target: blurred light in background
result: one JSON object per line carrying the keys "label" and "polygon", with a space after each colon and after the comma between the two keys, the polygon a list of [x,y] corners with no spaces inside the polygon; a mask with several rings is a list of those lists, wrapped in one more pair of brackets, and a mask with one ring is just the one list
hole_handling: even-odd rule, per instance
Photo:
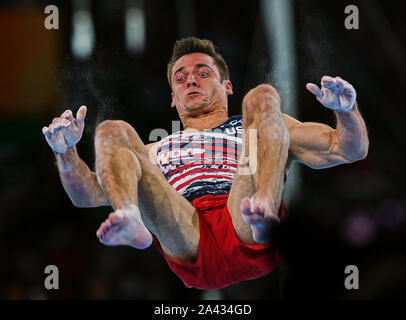
{"label": "blurred light in background", "polygon": [[375,240],[377,232],[377,227],[375,222],[367,213],[360,211],[362,212],[354,212],[350,215],[348,217],[341,226],[341,235],[344,240],[351,246],[356,247],[365,247],[371,245],[374,240]]}
{"label": "blurred light in background", "polygon": [[93,23],[90,8],[90,2],[87,0],[75,0],[73,3],[73,22],[72,20],[73,30],[71,40],[72,52],[75,58],[80,59],[85,59],[89,57],[92,53],[94,48],[95,40],[95,35]]}
{"label": "blurred light in background", "polygon": [[126,48],[129,54],[132,55],[143,53],[145,46],[145,41],[146,31],[144,13],[142,0],[130,0],[126,2],[125,21],[125,30]]}
{"label": "blurred light in background", "polygon": [[[0,119],[5,121],[5,118],[22,116],[28,119],[33,116],[42,112],[54,104],[58,96],[58,91],[60,83],[60,78],[58,73],[62,51],[61,46],[64,30],[47,30],[44,25],[44,21],[47,15],[43,13],[44,8],[29,6],[0,11],[0,38],[2,43],[0,53],[0,68],[1,72],[0,83]],[[5,130],[3,121],[0,130]]]}
{"label": "blurred light in background", "polygon": [[220,300],[224,299],[222,295],[220,290],[203,290],[201,294],[201,299],[204,300]]}
{"label": "blurred light in background", "polygon": [[[262,0],[261,5],[267,40],[271,55],[270,60],[272,63],[271,69],[267,81],[276,87],[281,96],[282,102],[282,111],[287,114],[295,118],[298,118],[296,85],[297,79],[297,72],[295,48],[294,44],[295,40],[294,29],[293,4],[292,0]],[[293,164],[290,169],[289,178],[285,186],[284,197],[285,202],[289,205],[289,202],[294,201],[298,194],[301,184],[299,166]]]}

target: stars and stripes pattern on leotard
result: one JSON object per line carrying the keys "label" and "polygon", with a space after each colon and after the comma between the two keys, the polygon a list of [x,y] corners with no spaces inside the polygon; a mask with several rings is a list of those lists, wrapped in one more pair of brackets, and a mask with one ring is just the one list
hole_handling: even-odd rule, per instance
{"label": "stars and stripes pattern on leotard", "polygon": [[159,143],[157,153],[157,163],[160,169],[170,184],[186,198],[190,201],[204,195],[210,194],[213,195],[229,193],[231,186],[241,153],[242,139],[242,115],[231,117],[231,118],[221,125],[213,129],[200,132],[185,132],[181,131],[173,134],[163,139]]}

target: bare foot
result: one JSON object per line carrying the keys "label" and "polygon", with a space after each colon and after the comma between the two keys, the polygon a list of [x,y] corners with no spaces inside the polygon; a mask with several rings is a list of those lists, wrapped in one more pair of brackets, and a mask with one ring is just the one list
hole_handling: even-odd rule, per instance
{"label": "bare foot", "polygon": [[152,244],[152,236],[142,221],[138,207],[133,204],[129,209],[121,210],[117,210],[109,215],[109,216],[100,226],[96,233],[101,243],[108,246],[125,245],[131,246],[140,249],[144,249],[148,247]]}
{"label": "bare foot", "polygon": [[271,230],[274,226],[278,225],[280,221],[277,215],[274,214],[270,208],[269,200],[265,199],[255,195],[250,198],[246,197],[241,200],[240,209],[241,209],[243,221],[248,224],[249,224],[252,230],[254,240],[258,243],[264,244],[270,242],[271,234]]}

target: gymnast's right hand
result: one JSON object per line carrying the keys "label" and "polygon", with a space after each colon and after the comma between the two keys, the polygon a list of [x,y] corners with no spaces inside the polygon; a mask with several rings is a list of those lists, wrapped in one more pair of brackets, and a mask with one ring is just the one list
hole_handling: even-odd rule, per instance
{"label": "gymnast's right hand", "polygon": [[45,136],[46,140],[50,146],[55,152],[60,153],[65,153],[69,149],[73,147],[81,139],[84,127],[84,121],[86,114],[87,110],[87,106],[81,106],[77,112],[76,119],[74,118],[71,110],[67,110],[58,118],[54,118],[51,124],[47,127],[43,127],[42,131]]}

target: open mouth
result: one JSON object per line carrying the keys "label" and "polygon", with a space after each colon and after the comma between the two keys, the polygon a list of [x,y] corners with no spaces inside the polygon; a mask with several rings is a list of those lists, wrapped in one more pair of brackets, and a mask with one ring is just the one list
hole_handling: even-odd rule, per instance
{"label": "open mouth", "polygon": [[187,96],[194,96],[201,95],[201,93],[199,92],[194,91],[189,93],[188,92]]}

